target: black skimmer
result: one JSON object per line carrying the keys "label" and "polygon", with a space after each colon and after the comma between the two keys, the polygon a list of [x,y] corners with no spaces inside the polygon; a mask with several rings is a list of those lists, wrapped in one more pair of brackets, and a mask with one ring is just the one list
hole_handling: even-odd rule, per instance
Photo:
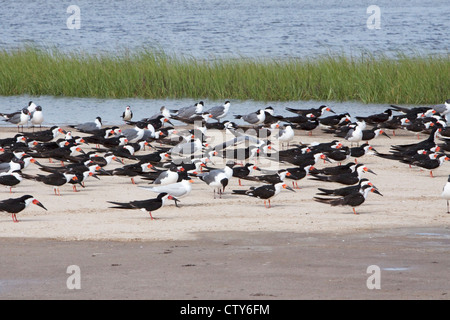
{"label": "black skimmer", "polygon": [[272,174],[268,174],[251,177],[251,178],[248,177],[246,178],[255,181],[260,181],[265,182],[270,184],[274,184],[279,183],[284,181],[286,177],[290,177],[291,173],[286,169],[281,169],[277,172]]}
{"label": "black skimmer", "polygon": [[230,101],[226,100],[224,104],[220,106],[216,106],[211,108],[206,111],[211,114],[213,119],[219,121],[225,117],[229,111],[230,105]]}
{"label": "black skimmer", "polygon": [[442,190],[441,197],[446,200],[447,204],[447,213],[449,213],[450,214],[449,202],[450,200],[450,174],[447,181],[447,182],[444,186]]}
{"label": "black skimmer", "polygon": [[62,173],[56,172],[48,175],[44,175],[38,174],[35,176],[33,176],[22,174],[23,177],[27,179],[31,179],[36,181],[43,182],[44,184],[53,186],[53,188],[55,195],[61,196],[60,190],[59,188],[67,183],[71,180],[79,181],[76,175],[72,173],[68,173],[66,172]]}
{"label": "black skimmer", "polygon": [[20,111],[8,114],[2,113],[0,113],[0,116],[4,116],[4,121],[7,122],[17,125],[18,131],[19,133],[19,127],[22,127],[22,132],[23,130],[23,126],[29,122],[30,118],[30,111],[26,108],[24,108]]}
{"label": "black skimmer", "polygon": [[387,135],[385,131],[381,128],[376,128],[376,127],[372,129],[362,130],[362,136],[361,140],[367,142],[376,138],[381,134],[391,139],[389,135]]}
{"label": "black skimmer", "polygon": [[78,146],[69,144],[58,148],[42,152],[36,152],[31,154],[35,158],[48,158],[51,163],[52,159],[63,162],[67,161],[74,162],[78,162],[79,159],[75,157],[77,153],[81,153],[84,154],[84,151]]}
{"label": "black skimmer", "polygon": [[41,128],[42,128],[42,124],[44,120],[42,108],[41,106],[36,106],[35,110],[31,112],[30,117],[30,122],[32,125],[34,129],[35,126],[39,126]]}
{"label": "black skimmer", "polygon": [[94,121],[92,122],[88,122],[80,124],[74,125],[69,125],[69,127],[73,128],[81,132],[86,133],[91,133],[102,128],[102,121],[101,117],[96,117]]}
{"label": "black skimmer", "polygon": [[224,149],[220,152],[217,152],[217,155],[222,157],[226,159],[232,159],[235,161],[245,161],[249,159],[253,159],[257,157],[257,156],[260,151],[259,147],[254,145],[252,145],[246,148]]}
{"label": "black skimmer", "polygon": [[343,114],[335,115],[330,115],[332,116],[318,118],[319,124],[324,127],[333,127],[338,126],[351,122],[350,114],[348,113],[341,113]]}
{"label": "black skimmer", "polygon": [[360,146],[350,148],[350,156],[355,158],[355,163],[357,162],[357,158],[360,158],[368,154],[374,154],[376,151],[372,146],[367,143],[365,143]]}
{"label": "black skimmer", "polygon": [[315,169],[313,173],[313,174],[332,175],[336,175],[355,172],[356,167],[356,163],[350,162],[349,163],[330,167],[326,167],[321,169]]}
{"label": "black skimmer", "polygon": [[46,210],[47,210],[42,203],[41,203],[31,195],[24,195],[24,196],[17,198],[12,198],[0,201],[0,211],[5,212],[12,214],[13,223],[14,222],[19,222],[19,221],[16,216],[16,214],[22,211],[32,203],[33,204],[37,205]]}
{"label": "black skimmer", "polygon": [[18,133],[13,137],[9,137],[1,139],[0,140],[0,147],[9,147],[14,144],[17,143],[25,142],[27,139],[23,133]]}
{"label": "black skimmer", "polygon": [[367,197],[369,192],[373,192],[382,195],[377,189],[369,185],[366,185],[361,187],[359,191],[351,193],[345,196],[338,198],[330,198],[314,197],[314,200],[318,202],[328,204],[332,206],[351,206],[353,210],[354,214],[357,214],[355,207],[359,206],[364,203]]}
{"label": "black skimmer", "polygon": [[258,167],[251,163],[246,163],[245,165],[241,166],[233,166],[232,171],[233,169],[233,173],[232,176],[238,178],[239,184],[240,187],[241,185],[241,179],[244,179],[248,177],[254,170],[258,170]]}
{"label": "black skimmer", "polygon": [[318,108],[304,109],[300,109],[286,108],[286,110],[294,113],[304,115],[311,114],[316,118],[320,117],[321,116],[327,111],[332,113],[336,113],[333,110],[325,105],[322,105]]}
{"label": "black skimmer", "polygon": [[19,184],[22,180],[21,171],[19,170],[14,170],[16,171],[8,172],[4,172],[0,173],[0,184],[3,185],[8,186],[10,190],[10,193],[12,193],[12,187],[13,187]]}
{"label": "black skimmer", "polygon": [[[271,204],[270,199],[278,195],[283,188],[291,191],[296,192],[286,184],[281,182],[274,184],[270,184],[257,187],[252,187],[247,190],[233,190],[232,194],[245,195],[258,198],[264,200],[264,204],[266,208],[270,208]],[[266,205],[266,201],[268,201],[268,206]]]}
{"label": "black skimmer", "polygon": [[307,131],[309,136],[313,135],[312,134],[312,131],[318,127],[319,126],[319,122],[317,118],[313,118],[315,119],[310,119],[305,122],[301,123],[296,125],[296,129],[302,130],[303,131]]}
{"label": "black skimmer", "polygon": [[435,170],[441,166],[444,162],[449,160],[449,157],[445,154],[430,154],[430,155],[427,159],[419,160],[418,160],[411,162],[411,165],[426,169],[430,171],[430,176],[433,177],[433,170]]}
{"label": "black skimmer", "polygon": [[152,152],[154,153],[150,153],[143,155],[135,155],[133,158],[137,160],[142,163],[148,162],[154,165],[158,164],[165,161],[170,160],[171,158],[170,154],[166,152]]}
{"label": "black skimmer", "polygon": [[123,120],[124,121],[130,121],[132,119],[133,115],[133,113],[130,106],[126,106],[126,107],[121,116],[121,117]]}
{"label": "black skimmer", "polygon": [[264,123],[265,119],[265,111],[262,109],[259,110],[245,115],[235,115],[234,118],[237,119],[241,119],[246,122],[252,125],[258,125]]}
{"label": "black skimmer", "polygon": [[176,201],[180,201],[167,193],[160,193],[156,198],[145,200],[138,200],[122,203],[124,202],[117,202],[109,201],[107,202],[116,205],[109,208],[126,209],[139,209],[145,212],[149,213],[151,220],[154,220],[154,217],[152,216],[152,212],[157,210],[163,207],[167,199]]}
{"label": "black skimmer", "polygon": [[153,165],[149,163],[134,163],[136,164],[131,164],[123,166],[124,167],[117,168],[112,171],[112,175],[121,176],[126,176],[131,178],[132,185],[133,184],[135,184],[134,176],[135,177],[139,175],[144,175],[149,172],[150,172],[153,167]]}
{"label": "black skimmer", "polygon": [[361,180],[362,176],[361,176],[363,172],[369,172],[373,174],[375,174],[373,171],[362,164],[357,164],[354,172],[350,173],[346,173],[335,175],[320,175],[311,173],[311,178],[309,179],[320,181],[334,182],[346,185],[352,185],[357,184]]}
{"label": "black skimmer", "polygon": [[367,116],[366,117],[358,116],[354,117],[359,121],[364,121],[368,124],[373,125],[377,125],[384,122],[391,120],[392,120],[393,116],[392,109],[386,109],[384,112]]}
{"label": "black skimmer", "polygon": [[353,193],[359,191],[363,186],[368,185],[369,185],[375,188],[371,182],[366,178],[362,178],[358,184],[356,185],[334,189],[317,188],[320,192],[316,193],[317,195],[336,196],[345,196],[351,193]]}
{"label": "black skimmer", "polygon": [[47,130],[37,132],[29,133],[24,133],[24,134],[27,138],[41,142],[49,142],[55,139],[61,132],[61,134],[65,134],[66,133],[61,127],[57,126],[53,126]]}
{"label": "black skimmer", "polygon": [[410,144],[396,145],[391,146],[391,150],[403,152],[409,150],[414,150],[416,151],[421,149],[428,150],[436,146],[437,145],[436,141],[438,133],[442,130],[442,126],[440,125],[436,125],[432,130],[428,138],[417,143]]}

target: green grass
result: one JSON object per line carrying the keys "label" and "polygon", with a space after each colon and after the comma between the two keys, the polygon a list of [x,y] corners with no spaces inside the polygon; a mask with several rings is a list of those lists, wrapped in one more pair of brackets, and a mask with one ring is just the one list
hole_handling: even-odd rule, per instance
{"label": "green grass", "polygon": [[134,52],[123,52],[115,56],[108,54],[101,55],[77,53],[66,54],[56,50],[46,50],[27,47],[15,50],[0,51],[0,95],[37,95],[114,98],[136,97],[140,98],[249,99],[260,101],[324,100],[341,101],[359,101],[366,103],[426,104],[441,103],[450,96],[450,54],[437,56],[418,55],[413,57],[400,54],[394,58],[365,55],[350,57],[342,55],[303,59],[234,59],[198,60],[193,58],[172,56],[156,50],[141,50]]}

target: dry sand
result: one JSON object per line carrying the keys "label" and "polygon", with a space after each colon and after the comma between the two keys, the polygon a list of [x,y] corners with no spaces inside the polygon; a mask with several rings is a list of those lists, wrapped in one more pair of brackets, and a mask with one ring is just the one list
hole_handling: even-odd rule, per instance
{"label": "dry sand", "polygon": [[[229,231],[245,232],[350,233],[403,227],[449,227],[450,215],[446,213],[446,202],[439,196],[449,174],[448,163],[433,172],[434,178],[430,177],[429,172],[403,164],[371,155],[358,159],[377,174],[364,173],[385,196],[370,194],[365,203],[357,209],[360,215],[354,215],[350,207],[333,207],[312,201],[318,187],[335,188],[344,185],[310,180],[308,176],[299,182],[301,189],[294,192],[284,190],[272,200],[272,208],[266,209],[262,200],[231,194],[231,189],[243,189],[260,183],[243,180],[243,186],[239,188],[237,179],[233,178],[221,199],[213,199],[213,189],[196,178],[190,196],[182,199],[178,208],[171,201],[163,208],[154,212],[155,220],[151,220],[149,215],[139,210],[126,210],[110,209],[107,201],[128,201],[155,197],[156,194],[138,187],[148,185],[147,181],[136,178],[137,185],[133,185],[128,177],[102,176],[100,181],[90,177],[86,182],[86,187],[78,192],[73,192],[71,184],[61,187],[61,196],[55,196],[51,187],[34,181],[25,180],[9,193],[8,187],[2,187],[2,199],[29,194],[33,195],[47,207],[47,212],[33,205],[18,215],[19,223],[13,223],[10,215],[2,212],[0,222],[0,235],[4,238],[39,238],[65,240],[194,240],[197,233]],[[389,132],[391,139],[381,135],[370,144],[380,152],[388,152],[390,145],[418,142],[417,136],[399,129],[394,136]],[[320,129],[315,129],[311,137],[305,131],[296,131],[294,143],[330,142],[334,137],[323,133]],[[217,132],[208,130],[212,145],[230,137],[223,137]],[[0,134],[0,139],[16,134],[16,128],[3,128]],[[41,172],[34,163],[23,171],[32,175]],[[315,166],[319,168],[338,164],[319,163]],[[92,146],[84,145],[82,150],[89,151]],[[120,167],[114,161],[108,168]],[[48,164],[48,159],[38,159],[43,164]],[[215,156],[216,166],[222,166],[218,160]],[[259,162],[260,168],[269,162]],[[147,149],[139,154],[154,151]],[[421,135],[421,139],[425,139],[427,135]],[[344,145],[349,145],[346,141],[342,141]],[[286,180],[290,185],[292,180]]]}

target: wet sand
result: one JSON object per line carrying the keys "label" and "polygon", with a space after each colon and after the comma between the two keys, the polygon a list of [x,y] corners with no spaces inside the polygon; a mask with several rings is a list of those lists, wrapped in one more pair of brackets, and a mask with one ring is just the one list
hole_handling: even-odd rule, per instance
{"label": "wet sand", "polygon": [[[450,228],[442,228],[417,228],[378,230],[363,233],[341,234],[269,232],[218,232],[197,234],[196,240],[165,241],[63,241],[39,239],[2,239],[1,257],[0,299],[139,299],[162,300],[236,300],[373,299],[449,299],[450,283],[448,272],[450,265],[448,250],[450,243]],[[77,265],[80,269],[80,289],[68,289],[66,282],[72,274],[66,273],[69,265]],[[368,267],[373,265],[380,267],[379,289],[368,289],[367,282],[373,271],[368,272]]]}

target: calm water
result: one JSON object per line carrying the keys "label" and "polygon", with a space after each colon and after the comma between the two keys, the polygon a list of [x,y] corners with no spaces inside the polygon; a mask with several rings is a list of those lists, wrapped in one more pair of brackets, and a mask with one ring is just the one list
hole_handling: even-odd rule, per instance
{"label": "calm water", "polygon": [[[117,53],[138,48],[160,48],[169,53],[205,59],[228,57],[311,57],[323,54],[335,53],[356,54],[366,53],[394,55],[400,51],[410,54],[415,53],[438,54],[449,52],[450,34],[450,2],[446,0],[422,1],[417,0],[392,2],[384,0],[371,1],[286,1],[253,0],[241,1],[214,0],[204,1],[57,1],[19,1],[0,1],[0,49],[14,49],[28,44],[45,47],[55,47],[64,52]],[[21,96],[23,97],[0,97],[0,112],[14,112],[32,100],[43,107],[47,124],[58,123],[63,124],[89,121],[99,114],[106,123],[117,123],[124,107],[129,104],[139,119],[154,114],[163,105],[173,108],[192,104],[197,100],[150,100],[134,99],[112,100]],[[251,112],[262,106],[272,105],[280,115],[286,113],[285,107],[316,107],[324,102],[309,102],[263,103],[251,101],[234,101],[230,114]],[[355,116],[384,111],[388,105],[362,105],[358,103],[338,103],[326,102],[337,112],[349,112]],[[380,9],[380,29],[368,29],[367,21],[371,13],[367,13],[368,5],[376,4]],[[67,13],[67,8],[75,3],[80,9],[80,29],[69,29],[66,22],[73,12]],[[217,101],[207,101],[205,97],[197,97],[206,102],[207,107],[221,103]]]}
{"label": "calm water", "polygon": [[[231,1],[227,0],[183,1],[132,1],[62,1],[58,0],[32,1],[17,0],[13,1],[0,1],[0,48],[13,48],[28,44],[55,47],[65,51],[112,52],[143,47],[159,47],[168,52],[202,58],[237,56],[256,57],[300,57],[339,52],[358,54],[362,52],[394,54],[398,51],[428,53],[448,53],[450,39],[450,4],[448,0],[369,1],[319,0],[311,1],[283,0],[279,1],[261,0]],[[72,14],[66,12],[68,6],[76,4],[80,10],[80,29],[68,29],[66,21]],[[368,29],[367,21],[371,14],[366,11],[371,4],[380,7],[380,29]]]}
{"label": "calm water", "polygon": [[[139,120],[159,112],[161,106],[165,106],[170,109],[176,109],[194,104],[197,100],[188,99],[178,100],[168,99],[164,100],[148,99],[104,99],[82,98],[72,98],[45,96],[37,97],[23,96],[0,97],[0,112],[13,112],[26,106],[30,100],[42,106],[45,119],[44,125],[50,125],[55,124],[62,125],[82,123],[94,120],[96,116],[100,116],[104,125],[123,124],[121,116],[126,106],[130,105],[134,115],[134,120]],[[388,104],[372,104],[364,105],[358,102],[350,102],[310,101],[268,102],[230,100],[231,104],[230,111],[225,119],[231,120],[238,124],[246,124],[241,120],[234,119],[234,115],[249,113],[265,107],[272,106],[278,115],[295,116],[296,114],[286,111],[285,107],[296,108],[317,108],[324,103],[337,113],[349,112],[352,117],[359,116],[365,116],[374,113],[382,112],[388,108]],[[223,101],[214,101],[203,99],[206,109],[223,103]],[[7,126],[4,122],[0,120],[0,126]],[[176,120],[173,124],[179,124]]]}

